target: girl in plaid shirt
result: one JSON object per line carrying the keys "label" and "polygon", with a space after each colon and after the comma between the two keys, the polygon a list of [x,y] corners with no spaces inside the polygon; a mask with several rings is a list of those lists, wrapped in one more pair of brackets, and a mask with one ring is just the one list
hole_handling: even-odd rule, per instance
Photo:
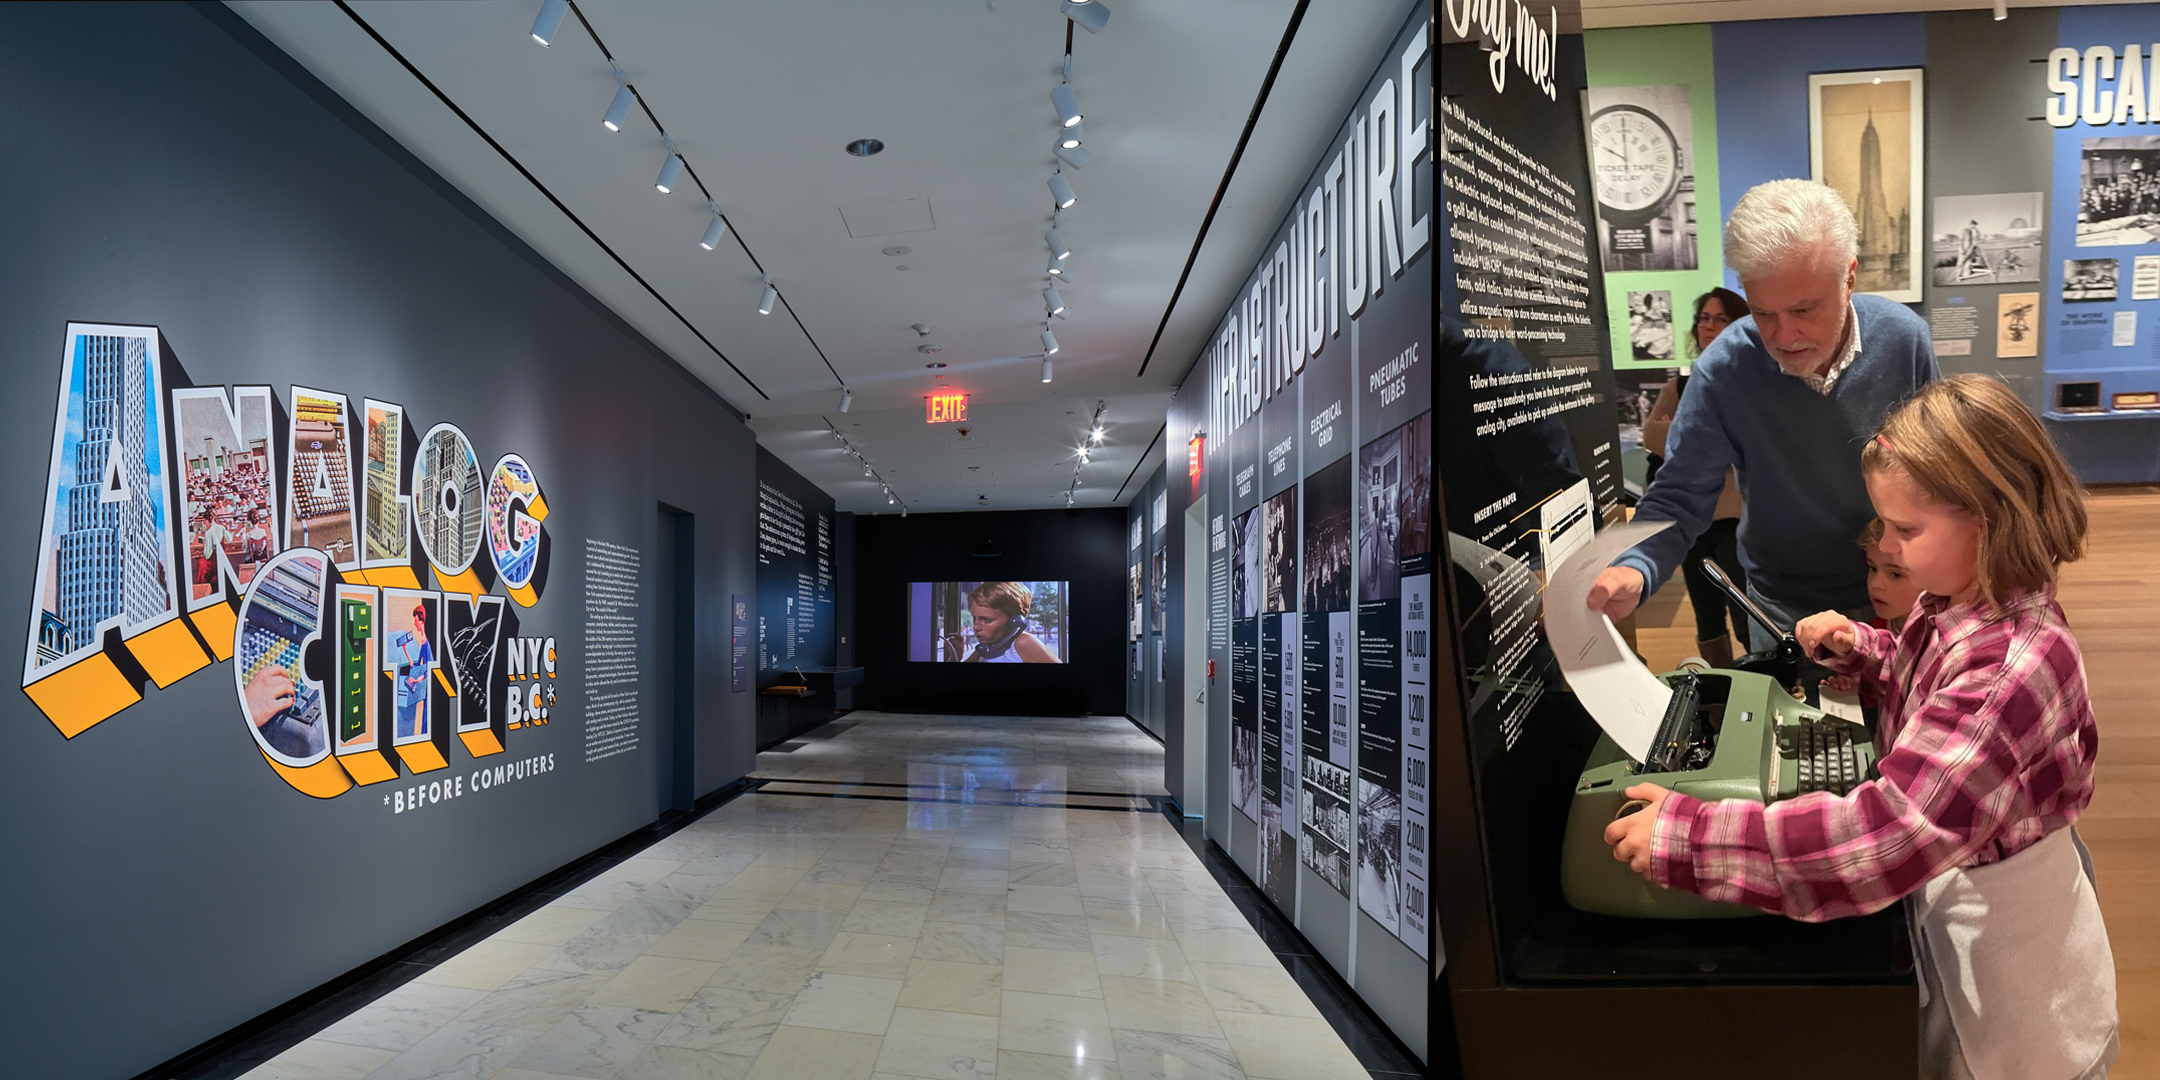
{"label": "girl in plaid shirt", "polygon": [[2078,1080],[2104,1076],[2117,1048],[2113,954],[2071,827],[2092,799],[2097,733],[2078,647],[2054,595],[2056,571],[2083,553],[2086,517],[2078,484],[2033,415],[2000,381],[1963,374],[1927,386],[1890,417],[1863,451],[1862,467],[1871,498],[1885,526],[1881,547],[1925,592],[1896,634],[1827,611],[1800,621],[1795,634],[1803,648],[1880,700],[1878,775],[1841,797],[1821,791],[1770,804],[1731,800],[1706,802],[1647,783],[1625,793],[1649,805],[1606,829],[1616,857],[1656,884],[1811,922],[1870,913],[1910,895],[1923,1000],[1923,1076],[1985,1080]]}

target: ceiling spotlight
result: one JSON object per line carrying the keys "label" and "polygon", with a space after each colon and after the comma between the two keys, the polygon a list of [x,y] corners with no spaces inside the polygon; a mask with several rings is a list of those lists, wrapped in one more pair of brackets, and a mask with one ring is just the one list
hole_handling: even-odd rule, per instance
{"label": "ceiling spotlight", "polygon": [[892,505],[895,503],[895,499],[888,493],[888,505]]}
{"label": "ceiling spotlight", "polygon": [[1050,261],[1047,269],[1047,273],[1052,276],[1061,277],[1065,275],[1065,270],[1064,259],[1059,257],[1053,256]]}
{"label": "ceiling spotlight", "polygon": [[1091,156],[1086,149],[1075,146],[1069,148],[1061,147],[1055,151],[1057,158],[1067,165],[1076,169],[1082,169],[1090,162]]}
{"label": "ceiling spotlight", "polygon": [[713,216],[699,243],[702,248],[709,251],[714,250],[726,232],[726,223],[714,206],[713,211]]}
{"label": "ceiling spotlight", "polygon": [[1045,289],[1043,294],[1048,310],[1048,314],[1054,316],[1061,315],[1066,309],[1064,304],[1054,285]]}
{"label": "ceiling spotlight", "polygon": [[842,397],[839,408],[840,413],[848,413],[852,400],[852,391],[844,387]]}
{"label": "ceiling spotlight", "polygon": [[1053,195],[1056,207],[1060,209],[1068,208],[1076,202],[1076,195],[1071,186],[1063,177],[1061,172],[1056,172],[1049,178],[1048,185]]}
{"label": "ceiling spotlight", "polygon": [[552,47],[552,39],[556,34],[568,10],[567,0],[544,0],[531,31],[532,38],[543,47]]}
{"label": "ceiling spotlight", "polygon": [[768,315],[773,311],[777,298],[776,287],[770,283],[768,278],[757,309],[759,314]]}
{"label": "ceiling spotlight", "polygon": [[684,168],[683,160],[672,151],[672,145],[670,142],[670,152],[656,181],[656,190],[663,194],[670,194],[679,180]]}
{"label": "ceiling spotlight", "polygon": [[1069,257],[1070,249],[1057,229],[1053,227],[1045,233],[1046,242],[1050,249],[1052,259],[1061,261]]}
{"label": "ceiling spotlight", "polygon": [[620,85],[618,91],[603,117],[602,124],[605,129],[611,132],[619,132],[627,120],[631,108],[636,101],[636,95],[627,85],[619,68],[615,72]]}
{"label": "ceiling spotlight", "polygon": [[866,478],[873,476],[873,470],[866,463],[865,468],[865,474]]}
{"label": "ceiling spotlight", "polygon": [[1063,129],[1059,137],[1059,146],[1066,149],[1077,148],[1082,145],[1082,125],[1076,124]]}
{"label": "ceiling spotlight", "polygon": [[1092,430],[1090,434],[1090,444],[1099,445],[1103,442],[1104,430],[1098,423]]}
{"label": "ceiling spotlight", "polygon": [[[1041,338],[1045,356],[1053,355],[1059,351],[1059,346],[1051,331],[1047,328],[1042,333]],[[1045,371],[1046,377],[1044,381],[1048,382],[1046,366]]]}
{"label": "ceiling spotlight", "polygon": [[1061,127],[1070,128],[1081,123],[1083,116],[1079,110],[1076,98],[1069,83],[1060,83],[1052,90],[1052,100],[1061,118]]}
{"label": "ceiling spotlight", "polygon": [[904,518],[907,516],[908,512],[907,508],[903,505],[900,517]]}
{"label": "ceiling spotlight", "polygon": [[2006,0],[1994,0],[1993,19],[1996,21],[2003,21],[2007,19],[2007,4]]}
{"label": "ceiling spotlight", "polygon": [[[1052,382],[1052,362],[1046,357],[1041,364],[1041,382],[1045,384]],[[1045,337],[1049,336],[1046,330]]]}
{"label": "ceiling spotlight", "polygon": [[1090,459],[1088,450],[1086,446],[1082,446],[1078,450],[1079,459],[1082,464],[1087,463]]}
{"label": "ceiling spotlight", "polygon": [[1097,33],[1102,30],[1110,16],[1109,10],[1098,0],[1061,0],[1060,7],[1061,13],[1091,33]]}

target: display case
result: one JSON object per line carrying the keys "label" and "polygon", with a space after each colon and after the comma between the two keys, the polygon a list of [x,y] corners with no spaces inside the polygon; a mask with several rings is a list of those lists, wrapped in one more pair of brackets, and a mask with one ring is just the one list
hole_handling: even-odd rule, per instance
{"label": "display case", "polygon": [[1561,856],[1574,794],[1600,733],[1559,672],[1540,620],[1549,570],[1623,516],[1624,484],[1581,104],[1582,42],[1562,4],[1548,17],[1516,20],[1512,1],[1505,22],[1482,26],[1486,5],[1441,5],[1438,122],[1443,197],[1434,378],[1436,480],[1453,562],[1443,619],[1433,619],[1433,893],[1448,954],[1444,975],[1464,1071],[1470,1078],[1587,1076],[1648,1069],[1660,1077],[1911,1077],[1917,1069],[1917,996],[1902,904],[1869,917],[1810,924],[1759,914],[1704,918],[1621,918],[1571,908],[1561,886]]}

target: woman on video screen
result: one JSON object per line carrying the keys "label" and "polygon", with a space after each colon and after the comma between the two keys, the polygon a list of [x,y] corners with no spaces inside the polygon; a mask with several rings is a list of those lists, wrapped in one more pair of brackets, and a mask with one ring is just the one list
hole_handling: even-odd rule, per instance
{"label": "woman on video screen", "polygon": [[1024,584],[1013,582],[983,582],[968,594],[967,601],[977,645],[962,662],[1001,663],[1061,663],[1028,629],[1033,596]]}

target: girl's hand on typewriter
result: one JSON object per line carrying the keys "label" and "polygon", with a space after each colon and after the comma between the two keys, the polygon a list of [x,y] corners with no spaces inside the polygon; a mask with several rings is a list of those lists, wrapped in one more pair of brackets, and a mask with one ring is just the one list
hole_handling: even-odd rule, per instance
{"label": "girl's hand on typewriter", "polygon": [[1825,611],[1800,620],[1795,629],[1795,637],[1803,655],[1811,659],[1824,659],[1830,654],[1841,656],[1850,652],[1855,644],[1854,626],[1850,619],[1834,611]]}
{"label": "girl's hand on typewriter", "polygon": [[1658,785],[1645,783],[1626,788],[1623,795],[1626,800],[1615,820],[1606,827],[1603,838],[1613,849],[1614,859],[1629,864],[1629,868],[1640,875],[1649,869],[1651,840],[1655,821],[1669,790]]}

